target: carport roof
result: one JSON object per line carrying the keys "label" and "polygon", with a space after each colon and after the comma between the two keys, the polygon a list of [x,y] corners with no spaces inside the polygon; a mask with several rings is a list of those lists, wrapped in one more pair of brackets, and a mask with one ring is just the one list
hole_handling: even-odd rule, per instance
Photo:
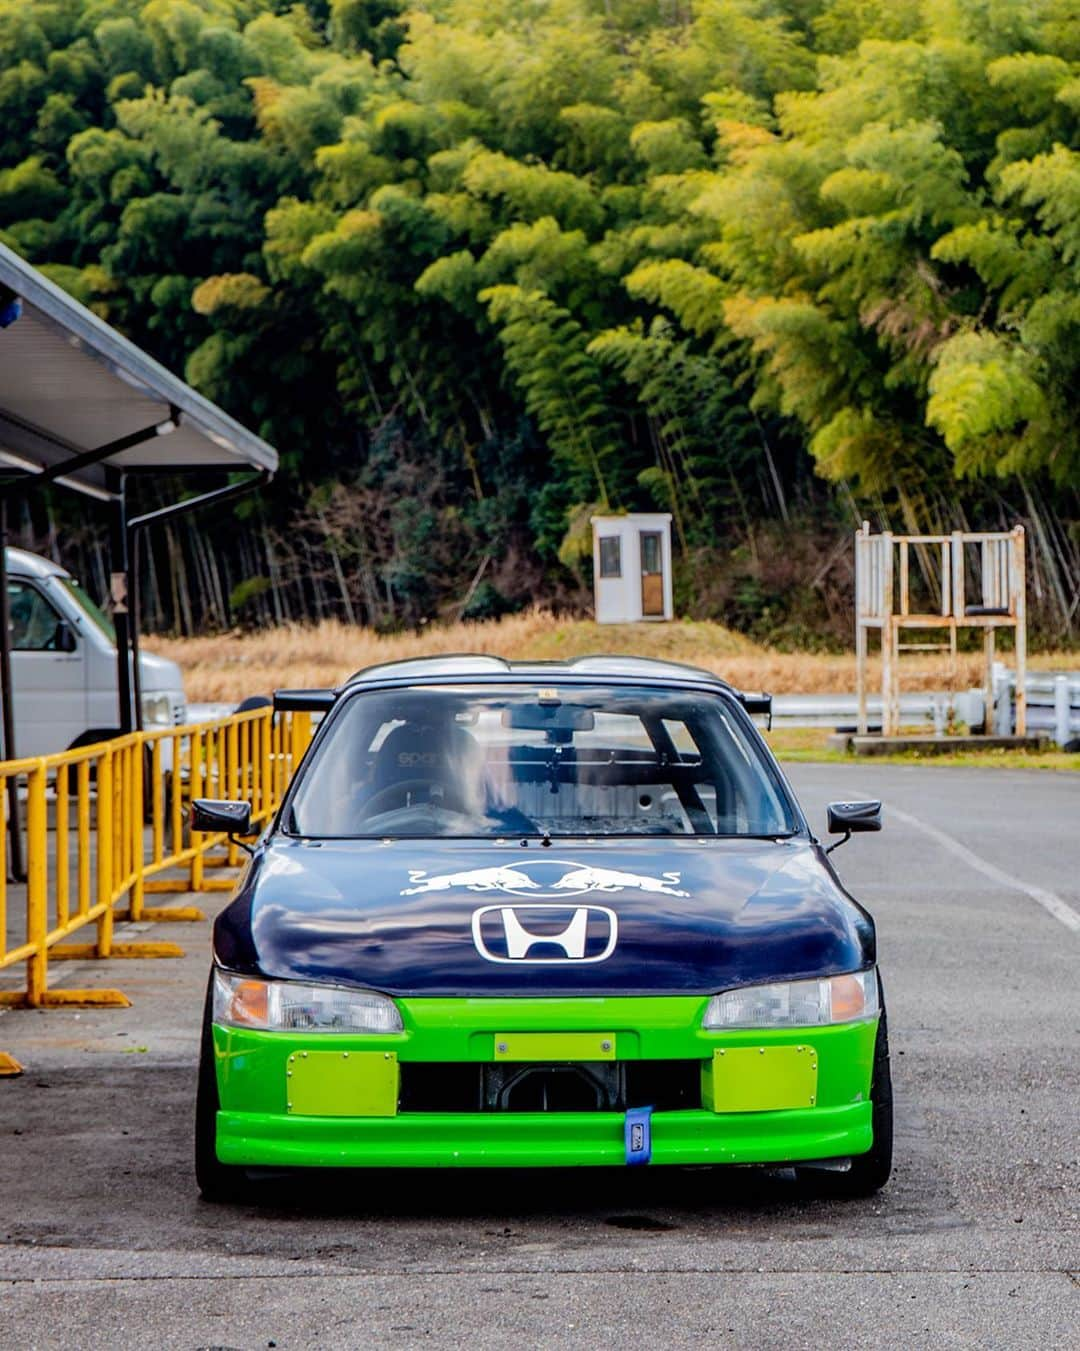
{"label": "carport roof", "polygon": [[21,302],[21,314],[0,331],[0,474],[6,466],[37,473],[146,430],[149,438],[116,450],[98,463],[75,466],[58,481],[98,496],[105,488],[105,468],[164,472],[208,469],[276,471],[278,452],[183,382],[0,242],[0,311],[5,307],[4,287]]}

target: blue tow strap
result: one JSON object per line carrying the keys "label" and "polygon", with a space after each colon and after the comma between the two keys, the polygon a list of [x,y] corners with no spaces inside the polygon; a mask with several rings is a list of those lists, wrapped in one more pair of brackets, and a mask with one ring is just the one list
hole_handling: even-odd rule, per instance
{"label": "blue tow strap", "polygon": [[653,1108],[649,1106],[626,1110],[624,1126],[625,1160],[628,1166],[644,1165],[650,1163],[652,1146],[651,1133],[651,1117]]}

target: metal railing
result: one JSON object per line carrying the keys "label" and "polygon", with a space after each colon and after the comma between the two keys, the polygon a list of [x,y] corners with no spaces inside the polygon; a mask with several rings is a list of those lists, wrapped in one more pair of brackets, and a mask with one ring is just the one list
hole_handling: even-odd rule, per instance
{"label": "metal railing", "polygon": [[[998,736],[1012,735],[1015,728],[1016,672],[999,662],[993,665],[991,718],[987,719],[985,690],[911,692],[900,697],[900,726],[933,724],[936,735],[943,735],[948,725],[956,721]],[[1044,736],[1061,746],[1080,741],[1080,672],[1028,672],[1025,677],[1027,733]],[[858,715],[858,697],[854,694],[774,695],[771,715],[774,725],[797,727],[854,725]],[[869,720],[881,722],[882,700],[871,696],[866,701]]]}
{"label": "metal railing", "polygon": [[[1080,739],[1080,672],[1036,672],[1025,673],[1024,684],[1028,731],[1049,736],[1061,747]],[[993,676],[995,730],[1006,735],[1014,729],[1017,685],[1017,672],[996,663]]]}
{"label": "metal railing", "polygon": [[[223,836],[191,832],[186,809],[194,797],[244,798],[252,803],[252,823],[264,824],[276,810],[311,736],[310,714],[273,712],[268,706],[195,725],[138,733],[47,757],[0,762],[0,791],[14,778],[25,801],[26,888],[10,885],[6,866],[0,868],[0,975],[25,964],[25,979],[20,986],[0,985],[0,1005],[38,1007],[53,1005],[128,1005],[120,990],[51,988],[49,964],[61,960],[177,956],[183,951],[172,942],[114,942],[114,921],[154,922],[204,919],[195,906],[148,906],[146,895],[230,889],[234,880],[217,870],[238,866],[242,853]],[[69,943],[70,936],[93,925],[90,942]]]}

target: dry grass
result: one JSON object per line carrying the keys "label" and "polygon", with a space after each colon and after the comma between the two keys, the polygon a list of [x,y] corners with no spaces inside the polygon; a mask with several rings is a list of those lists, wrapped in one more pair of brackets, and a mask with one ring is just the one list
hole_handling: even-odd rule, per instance
{"label": "dry grass", "polygon": [[720,671],[731,659],[755,660],[760,650],[749,640],[713,623],[684,622],[662,625],[599,625],[591,621],[567,621],[539,609],[494,621],[434,626],[420,633],[380,636],[369,630],[328,620],[313,626],[289,626],[248,634],[232,634],[190,639],[148,638],[145,647],[180,663],[190,701],[238,700],[251,693],[267,693],[275,688],[332,686],[364,666],[411,657],[477,651],[512,658],[560,659],[600,652],[629,652],[698,664]]}
{"label": "dry grass", "polygon": [[[275,688],[332,686],[363,666],[410,657],[461,652],[484,652],[511,658],[557,659],[604,652],[663,658],[706,667],[742,688],[783,693],[845,693],[854,689],[854,658],[850,655],[815,655],[773,652],[713,622],[680,621],[668,624],[597,625],[594,621],[562,619],[540,609],[494,621],[433,627],[421,633],[381,637],[368,630],[328,621],[312,626],[292,626],[248,634],[232,634],[190,639],[148,638],[145,647],[178,662],[183,669],[188,697],[191,702],[237,702],[250,694],[268,694]],[[904,658],[904,689],[949,689],[951,682],[947,663],[929,653]],[[981,656],[961,654],[955,688],[963,689],[981,682]],[[1029,660],[1032,668],[1075,667],[1076,654],[1044,654]],[[880,667],[871,661],[871,689],[880,684]]]}

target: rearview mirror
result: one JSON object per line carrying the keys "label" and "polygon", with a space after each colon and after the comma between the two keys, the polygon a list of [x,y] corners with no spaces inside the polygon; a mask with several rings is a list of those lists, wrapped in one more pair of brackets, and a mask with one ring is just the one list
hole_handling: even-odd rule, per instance
{"label": "rearview mirror", "polygon": [[193,831],[245,836],[251,834],[251,805],[247,802],[202,799],[196,799],[192,802],[190,823]]}
{"label": "rearview mirror", "polygon": [[555,704],[513,704],[503,710],[501,722],[504,727],[521,730],[548,731],[570,734],[576,731],[589,731],[595,728],[595,716],[592,710],[577,705]]}
{"label": "rearview mirror", "polygon": [[852,833],[875,832],[882,830],[882,804],[880,800],[865,801],[829,803],[827,810],[827,828],[829,833],[843,833],[843,838],[830,846],[825,852],[830,852],[848,839]]}

